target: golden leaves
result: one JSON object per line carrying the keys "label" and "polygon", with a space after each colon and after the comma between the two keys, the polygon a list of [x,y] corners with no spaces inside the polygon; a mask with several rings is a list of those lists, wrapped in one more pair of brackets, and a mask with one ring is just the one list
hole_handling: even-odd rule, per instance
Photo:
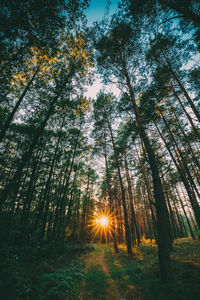
{"label": "golden leaves", "polygon": [[59,60],[59,51],[55,56],[51,56],[44,53],[40,49],[33,47],[31,49],[31,53],[32,55],[30,61],[26,62],[27,66],[29,66],[32,68],[37,69],[38,67],[38,75],[41,80],[47,82],[47,81],[52,79],[55,72],[55,65]]}
{"label": "golden leaves", "polygon": [[[63,36],[61,40],[61,44],[54,55],[49,55],[45,49],[40,49],[36,47],[31,47],[29,55],[25,62],[24,69],[18,73],[14,73],[10,82],[10,87],[22,87],[26,85],[30,80],[34,73],[37,71],[37,76],[42,82],[46,83],[52,80],[60,74],[61,70],[67,70],[72,62],[79,66],[79,72],[82,76],[86,76],[88,73],[88,69],[92,66],[91,61],[91,55],[87,47],[87,43],[83,33],[77,33],[76,36],[70,35]],[[61,67],[57,64],[60,63]]]}
{"label": "golden leaves", "polygon": [[15,74],[11,80],[10,83],[11,87],[15,85],[17,85],[19,87],[23,86],[27,84],[27,79],[25,73],[17,73],[19,74]]}
{"label": "golden leaves", "polygon": [[165,115],[165,110],[162,108],[164,108],[162,104],[163,102],[161,99],[160,104],[159,102],[156,106],[156,114],[159,118],[160,117]]}
{"label": "golden leaves", "polygon": [[74,109],[74,113],[78,115],[82,114],[81,113],[81,112],[90,111],[90,107],[89,106],[90,100],[86,99],[88,98],[82,97],[79,99],[79,103],[76,109]]}
{"label": "golden leaves", "polygon": [[88,111],[90,110],[89,104],[90,102],[87,98],[83,98],[83,96],[80,100],[81,105],[81,109]]}
{"label": "golden leaves", "polygon": [[92,65],[91,53],[87,47],[87,43],[83,33],[77,33],[77,34],[74,38],[73,36],[67,37],[67,57],[70,61],[71,60],[75,61],[75,63],[79,63],[82,67],[81,70],[81,74],[83,75],[87,75],[88,73],[88,69],[93,66]]}
{"label": "golden leaves", "polygon": [[54,68],[55,65],[59,60],[58,56],[49,56],[46,54],[41,50],[35,47],[31,47],[30,51],[30,55],[25,62],[26,71],[15,74],[13,76],[10,82],[11,87],[18,86],[16,87],[21,87],[26,85],[30,80],[34,73],[37,72],[37,76],[44,82],[46,82],[52,79],[55,71]]}

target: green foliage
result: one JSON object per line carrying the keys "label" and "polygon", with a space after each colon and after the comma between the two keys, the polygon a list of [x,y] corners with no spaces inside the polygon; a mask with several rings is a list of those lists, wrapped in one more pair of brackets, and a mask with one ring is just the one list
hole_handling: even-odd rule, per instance
{"label": "green foliage", "polygon": [[66,299],[66,297],[70,299],[77,299],[78,294],[79,290],[79,284],[84,274],[80,271],[82,266],[78,263],[72,262],[68,266],[66,270],[62,270],[52,273],[45,273],[38,277],[38,281],[35,286],[35,297],[42,300],[53,299]]}
{"label": "green foliage", "polygon": [[[55,243],[51,245],[37,243],[34,249],[34,245],[24,245],[20,247],[11,247],[7,249],[7,254],[1,263],[0,274],[0,295],[6,300],[15,300],[21,299],[25,300],[34,299],[42,300],[59,299],[72,299],[76,300],[78,298],[80,283],[83,276],[83,264],[79,262],[78,255],[90,251],[94,249],[92,245],[71,245]],[[3,257],[2,252],[0,257]]]}

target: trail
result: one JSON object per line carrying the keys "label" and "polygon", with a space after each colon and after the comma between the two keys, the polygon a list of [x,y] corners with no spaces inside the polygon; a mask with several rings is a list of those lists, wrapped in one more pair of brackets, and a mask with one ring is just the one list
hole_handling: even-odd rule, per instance
{"label": "trail", "polygon": [[[104,249],[101,248],[103,247],[97,247],[97,249],[93,252],[88,255],[88,253],[84,258],[85,266],[85,270],[84,270],[86,281],[85,279],[83,280],[81,289],[80,298],[82,300],[126,300],[126,298],[122,297],[117,287],[116,283],[110,276],[110,274],[108,266],[105,260],[105,254]],[[106,287],[98,293],[98,286],[95,287],[95,277],[93,279],[93,288],[89,289],[88,290],[87,281],[87,276],[91,271],[91,269],[95,276],[95,272],[102,272],[106,279]],[[100,283],[97,279],[96,285],[100,284],[99,285],[99,289],[101,288]],[[96,290],[96,294],[94,296],[94,290]]]}

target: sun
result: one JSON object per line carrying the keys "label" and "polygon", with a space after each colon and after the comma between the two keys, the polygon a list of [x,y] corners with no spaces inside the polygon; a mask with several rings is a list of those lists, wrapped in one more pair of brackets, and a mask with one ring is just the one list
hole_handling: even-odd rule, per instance
{"label": "sun", "polygon": [[112,208],[106,207],[103,209],[101,209],[95,212],[88,225],[88,227],[91,227],[91,232],[93,236],[93,239],[95,239],[97,235],[98,237],[99,235],[102,240],[104,239],[107,240],[108,236],[113,237],[113,235],[116,235],[117,231],[117,221],[116,210],[115,212]]}
{"label": "sun", "polygon": [[108,226],[109,221],[107,217],[106,216],[102,216],[99,220],[99,223],[102,224],[100,225],[104,227]]}
{"label": "sun", "polygon": [[107,216],[101,215],[100,217],[96,218],[96,219],[95,221],[97,226],[104,228],[108,226],[109,226],[110,220],[109,221],[109,216]]}

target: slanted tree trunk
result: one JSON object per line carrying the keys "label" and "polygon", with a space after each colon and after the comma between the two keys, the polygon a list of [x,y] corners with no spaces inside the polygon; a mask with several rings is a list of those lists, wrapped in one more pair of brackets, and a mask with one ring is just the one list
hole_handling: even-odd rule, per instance
{"label": "slanted tree trunk", "polygon": [[[166,120],[163,114],[161,114],[165,125],[168,131],[170,136],[173,143],[173,147],[175,148],[176,146],[179,155],[177,156],[177,160],[178,160],[180,165],[182,165],[188,177],[188,180],[193,188],[194,188],[199,198],[200,198],[200,194],[194,181],[191,175],[190,170],[189,170],[186,162],[182,152],[179,146],[176,141],[167,121]],[[180,159],[179,157],[180,155]],[[175,152],[176,154],[176,151]]]}
{"label": "slanted tree trunk", "polygon": [[[104,155],[105,159],[106,173],[106,177],[107,187],[109,199],[109,204],[111,212],[113,213],[114,209],[114,203],[112,195],[110,183],[110,179],[108,167],[107,155],[106,138],[105,129],[104,132]],[[117,226],[116,221],[116,219],[114,219],[113,226],[113,233],[112,231],[113,240],[114,244],[115,252],[118,253],[118,245],[116,235],[116,231],[115,231]]]}
{"label": "slanted tree trunk", "polygon": [[38,156],[37,154],[36,157],[33,163],[33,167],[31,175],[30,180],[23,205],[22,211],[21,214],[21,225],[22,233],[24,236],[24,231],[26,231],[27,227],[26,225],[29,218],[32,200],[33,200],[33,196],[35,188],[35,185],[38,178],[38,173],[40,168],[40,164],[42,160],[44,153],[44,151],[41,151],[39,148],[38,152]]}
{"label": "slanted tree trunk", "polygon": [[2,141],[5,136],[8,129],[12,121],[15,114],[23,100],[26,94],[30,88],[30,87],[34,80],[38,71],[37,69],[36,71],[29,82],[28,83],[25,88],[23,92],[16,103],[12,111],[8,117],[0,133],[0,142]]}
{"label": "slanted tree trunk", "polygon": [[[53,226],[52,233],[52,239],[56,239],[57,237],[58,228],[58,224],[60,216],[60,209],[62,205],[63,197],[62,197],[65,186],[66,181],[68,177],[68,169],[69,168],[65,167],[65,171],[64,172],[63,177],[62,179],[62,174],[60,174],[61,179],[59,185],[59,191],[60,191],[57,196],[56,206],[54,214]],[[72,155],[72,149],[70,149],[69,154],[66,161],[65,165],[68,166]]]}
{"label": "slanted tree trunk", "polygon": [[181,107],[188,119],[194,132],[199,139],[200,139],[200,134],[193,121],[192,118],[185,108],[182,102],[182,101],[178,95],[173,85],[171,83],[171,87],[174,95],[178,101],[181,106]]}
{"label": "slanted tree trunk", "polygon": [[6,202],[7,198],[13,194],[17,194],[17,193],[19,189],[19,182],[23,171],[26,165],[30,160],[37,144],[38,144],[39,140],[43,133],[49,119],[53,112],[58,99],[62,93],[64,88],[74,73],[74,68],[73,66],[64,81],[64,82],[58,90],[57,94],[52,100],[49,107],[45,117],[35,134],[31,143],[30,144],[28,151],[26,151],[23,155],[21,160],[18,165],[17,169],[13,177],[8,184],[4,189],[1,196],[0,203],[0,208],[2,208],[2,205]]}
{"label": "slanted tree trunk", "polygon": [[196,156],[192,147],[188,138],[188,137],[185,132],[181,125],[180,121],[175,111],[175,110],[171,104],[170,106],[172,107],[170,107],[173,112],[176,122],[180,130],[183,135],[184,139],[183,139],[185,143],[188,147],[192,156],[193,161],[194,160],[196,167],[198,167],[198,168],[200,172],[200,165],[199,161]]}
{"label": "slanted tree trunk", "polygon": [[183,93],[185,97],[190,105],[198,121],[200,122],[200,115],[192,100],[182,83],[177,74],[173,69],[171,64],[169,60],[165,54],[166,53],[162,52],[163,58],[164,56],[165,61],[168,66],[171,73],[176,82],[178,83],[179,87]]}
{"label": "slanted tree trunk", "polygon": [[88,200],[88,194],[90,183],[90,174],[88,170],[87,186],[86,189],[86,194],[83,196],[85,196],[83,200],[82,218],[81,231],[81,243],[84,243],[86,240],[87,229],[86,228],[87,216]]}
{"label": "slanted tree trunk", "polygon": [[126,198],[125,191],[122,178],[121,173],[120,165],[117,151],[113,134],[111,126],[108,120],[107,121],[111,137],[115,159],[117,167],[118,174],[120,186],[121,191],[122,203],[124,215],[125,229],[125,235],[126,239],[127,251],[129,256],[132,257],[131,237],[128,219],[128,215],[127,211]]}
{"label": "slanted tree trunk", "polygon": [[[155,203],[154,198],[152,192],[152,190],[148,176],[143,160],[141,160],[142,170],[142,172],[144,179],[147,191],[149,203],[150,208],[151,212],[151,215],[153,223],[154,231],[156,241],[157,243],[157,228],[156,224],[155,207]],[[136,144],[135,146],[136,151],[139,161],[139,155],[138,150]],[[146,152],[144,148],[144,153],[146,160],[147,162],[148,160],[146,156]]]}
{"label": "slanted tree trunk", "polygon": [[192,227],[190,223],[189,219],[185,210],[185,208],[179,192],[177,187],[174,188],[176,188],[176,192],[182,209],[187,222],[191,236],[193,239],[194,241],[195,239],[195,237],[193,232]]}
{"label": "slanted tree trunk", "polygon": [[[42,201],[45,202],[45,208],[42,217],[40,229],[40,237],[42,240],[44,236],[47,219],[49,209],[50,197],[49,193],[50,189],[50,185],[53,174],[54,169],[55,167],[55,163],[57,158],[58,152],[59,147],[61,138],[62,137],[62,133],[60,133],[58,138],[52,161],[50,167],[50,169],[46,183]],[[64,119],[61,128],[61,132],[62,130],[64,121]]]}
{"label": "slanted tree trunk", "polygon": [[152,147],[151,146],[149,139],[145,131],[143,124],[137,105],[134,93],[129,74],[127,69],[126,62],[122,57],[122,53],[119,53],[121,60],[124,74],[129,92],[129,95],[133,106],[133,110],[135,114],[137,124],[141,138],[145,146],[149,161],[151,171],[153,180],[155,202],[157,218],[157,223],[158,245],[158,252],[160,272],[162,280],[166,281],[170,281],[172,279],[172,275],[170,258],[171,240],[171,236],[169,224],[169,217],[166,203],[158,167],[156,158]]}
{"label": "slanted tree trunk", "polygon": [[158,131],[158,132],[164,143],[166,148],[168,151],[179,173],[182,181],[184,185],[191,203],[192,207],[199,229],[200,229],[200,208],[198,202],[194,193],[190,186],[186,177],[184,171],[180,165],[178,163],[174,157],[174,156],[163,135],[160,130],[156,122],[154,120],[154,123]]}
{"label": "slanted tree trunk", "polygon": [[140,243],[140,238],[137,221],[136,218],[135,210],[133,205],[134,199],[132,191],[132,185],[129,172],[127,158],[126,159],[126,154],[124,151],[124,157],[125,167],[127,183],[128,187],[129,199],[131,211],[131,223],[132,237],[133,241],[136,241],[137,238],[137,244],[139,247]]}
{"label": "slanted tree trunk", "polygon": [[71,219],[73,204],[73,196],[76,182],[78,174],[78,166],[75,166],[73,183],[71,188],[71,192],[69,201],[68,205],[68,209],[66,217],[66,225],[70,225],[71,223]]}

